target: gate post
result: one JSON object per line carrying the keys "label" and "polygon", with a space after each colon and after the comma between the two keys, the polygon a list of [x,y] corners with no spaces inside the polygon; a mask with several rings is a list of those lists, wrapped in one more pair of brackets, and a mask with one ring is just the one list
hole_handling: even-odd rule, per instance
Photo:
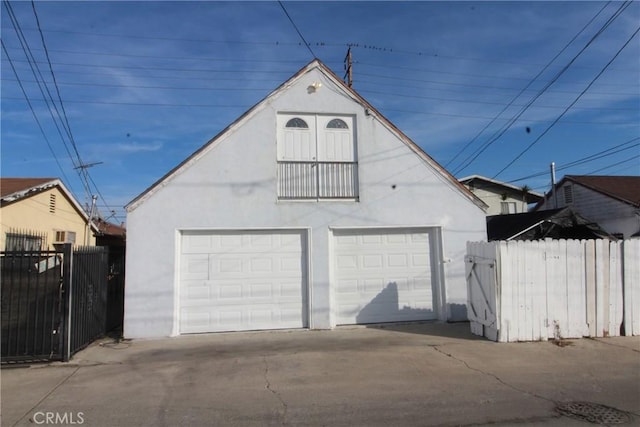
{"label": "gate post", "polygon": [[63,282],[62,311],[61,315],[63,326],[60,336],[60,349],[63,362],[67,362],[70,357],[71,331],[71,312],[72,284],[73,282],[72,277],[73,249],[71,243],[65,243],[63,250]]}

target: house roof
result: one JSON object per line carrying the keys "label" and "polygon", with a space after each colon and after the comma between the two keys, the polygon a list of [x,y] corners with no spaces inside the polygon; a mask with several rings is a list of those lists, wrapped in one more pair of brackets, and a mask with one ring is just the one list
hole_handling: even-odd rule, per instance
{"label": "house roof", "polygon": [[4,201],[12,197],[20,198],[26,196],[31,191],[42,191],[43,186],[50,183],[52,187],[56,185],[57,178],[0,178],[0,198]]}
{"label": "house roof", "polygon": [[102,219],[97,219],[96,224],[99,231],[101,235],[116,236],[126,236],[126,227],[110,223]]}
{"label": "house roof", "polygon": [[[71,193],[58,178],[24,178],[4,177],[0,179],[0,204],[3,206],[17,202],[53,188],[58,188],[61,192],[69,201],[84,221],[88,221],[88,216],[84,210]],[[94,231],[98,231],[96,226],[92,222],[92,227]]]}
{"label": "house roof", "polygon": [[353,89],[347,85],[332,71],[318,59],[314,59],[264,98],[253,106],[190,156],[175,167],[126,205],[126,209],[130,211],[134,209],[156,190],[161,184],[170,179],[184,167],[197,159],[209,147],[220,139],[228,132],[237,127],[258,111],[260,107],[266,103],[268,99],[282,92],[302,76],[314,69],[320,70],[326,77],[343,90],[355,101],[362,105],[369,115],[373,116],[395,134],[426,162],[439,172],[450,184],[457,188],[466,197],[482,209],[486,210],[488,206],[451,175],[445,168],[440,165],[415,143]]}
{"label": "house roof", "polygon": [[608,196],[640,208],[640,176],[586,176],[568,175],[563,178],[563,181],[568,180]]}
{"label": "house roof", "polygon": [[564,208],[504,215],[496,215],[487,217],[487,234],[488,240],[508,240],[519,239],[536,240],[550,237],[555,238],[587,239],[602,238],[614,238],[602,229],[598,225],[574,212],[570,207]]}
{"label": "house roof", "polygon": [[[522,187],[520,187],[479,175],[473,175],[458,179],[460,182],[467,185],[481,183],[485,184],[490,187],[495,187],[499,191],[507,191],[513,193],[522,194]],[[536,203],[543,199],[543,194],[534,191],[528,190],[526,198],[527,203]]]}

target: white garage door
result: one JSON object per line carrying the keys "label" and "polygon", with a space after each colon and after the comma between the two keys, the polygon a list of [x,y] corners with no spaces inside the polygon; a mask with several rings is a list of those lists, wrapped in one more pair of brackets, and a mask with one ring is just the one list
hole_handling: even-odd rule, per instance
{"label": "white garage door", "polygon": [[270,231],[219,232],[205,231],[186,231],[182,233],[181,245],[179,329],[181,333],[190,333],[307,327],[306,294],[306,238],[301,231]]}
{"label": "white garage door", "polygon": [[431,256],[430,243],[431,236],[428,229],[405,229],[401,230],[372,229],[368,230],[334,230],[333,251],[333,268],[334,298],[336,305],[336,324],[358,324],[405,321],[428,320],[438,318],[434,308],[434,292],[432,267],[435,263]]}

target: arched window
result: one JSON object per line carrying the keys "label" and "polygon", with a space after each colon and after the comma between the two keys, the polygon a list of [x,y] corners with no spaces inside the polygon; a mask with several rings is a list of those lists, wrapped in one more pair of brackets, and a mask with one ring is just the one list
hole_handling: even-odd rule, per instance
{"label": "arched window", "polygon": [[286,123],[286,127],[289,128],[299,128],[308,129],[308,125],[307,124],[303,119],[296,117],[291,119]]}
{"label": "arched window", "polygon": [[346,122],[340,119],[331,119],[333,120],[329,121],[326,127],[328,129],[348,129],[348,126]]}

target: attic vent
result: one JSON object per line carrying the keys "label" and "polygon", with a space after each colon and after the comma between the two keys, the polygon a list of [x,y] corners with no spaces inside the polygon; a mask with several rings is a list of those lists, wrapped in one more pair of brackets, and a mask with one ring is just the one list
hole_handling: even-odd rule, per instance
{"label": "attic vent", "polygon": [[56,209],[56,195],[52,193],[51,195],[50,193],[49,208],[49,212],[51,213],[55,213]]}
{"label": "attic vent", "polygon": [[573,199],[572,188],[571,186],[565,186],[564,189],[564,200],[565,204],[569,204],[573,203]]}

